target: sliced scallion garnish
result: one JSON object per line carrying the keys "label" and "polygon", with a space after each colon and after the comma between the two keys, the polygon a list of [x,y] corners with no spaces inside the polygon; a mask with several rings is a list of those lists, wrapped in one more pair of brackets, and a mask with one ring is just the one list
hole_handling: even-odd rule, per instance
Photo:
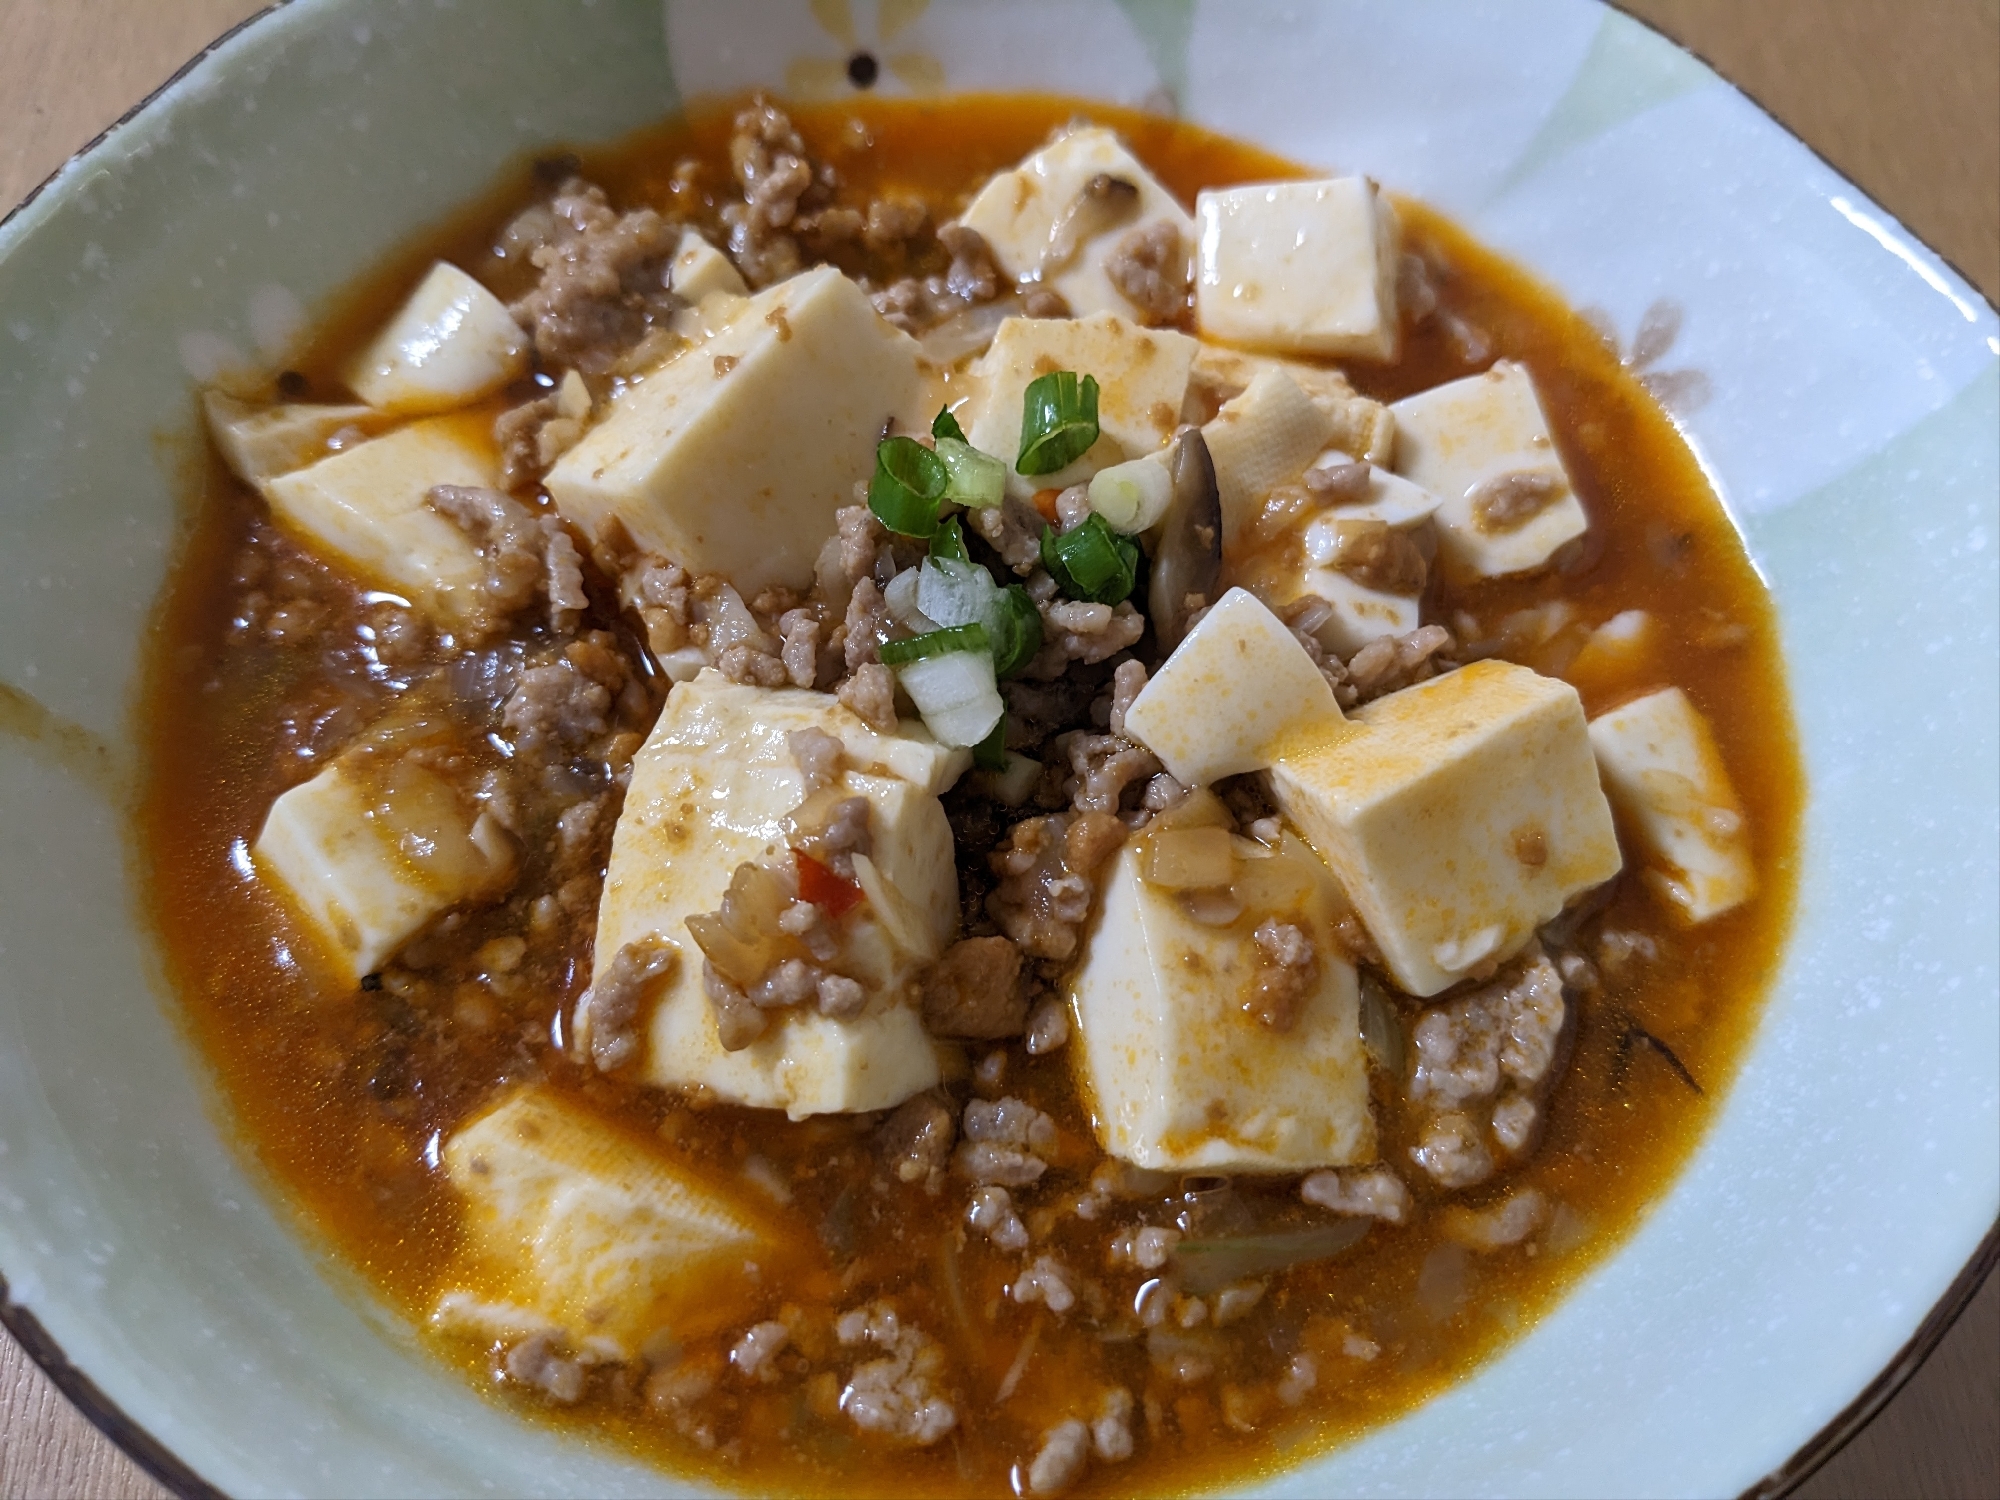
{"label": "sliced scallion garnish", "polygon": [[974,623],[936,630],[907,639],[883,643],[879,649],[879,657],[883,664],[893,667],[955,652],[990,651],[989,637],[983,625]]}
{"label": "sliced scallion garnish", "polygon": [[1043,632],[1040,614],[1033,600],[1020,584],[1008,586],[998,597],[986,622],[995,660],[996,675],[1004,678],[1022,670],[1039,654],[1043,643]]}
{"label": "sliced scallion garnish", "polygon": [[1019,452],[1015,467],[1023,477],[1055,473],[1084,455],[1099,438],[1098,402],[1099,388],[1093,376],[1058,370],[1034,379],[1026,389]]}
{"label": "sliced scallion garnish", "polygon": [[937,529],[938,511],[949,483],[949,470],[935,452],[908,436],[893,436],[878,444],[876,469],[869,486],[868,507],[889,531],[917,538],[929,538]]}
{"label": "sliced scallion garnish", "polygon": [[1005,494],[1006,471],[1004,463],[962,441],[949,437],[941,437],[937,439],[936,455],[946,468],[948,477],[944,498],[971,509],[989,508],[1001,504]]}
{"label": "sliced scallion garnish", "polygon": [[973,748],[973,762],[977,769],[995,772],[1005,770],[1007,763],[1007,753],[1005,745],[1006,729],[1005,714],[986,738]]}
{"label": "sliced scallion garnish", "polygon": [[939,440],[950,439],[962,443],[969,443],[969,439],[949,407],[940,409],[932,424],[931,430],[934,438]]}
{"label": "sliced scallion garnish", "polygon": [[961,526],[957,516],[946,518],[940,525],[930,540],[929,556],[934,559],[946,559],[961,562],[969,562]]}
{"label": "sliced scallion garnish", "polygon": [[1129,597],[1135,585],[1139,550],[1135,542],[1114,532],[1100,515],[1092,513],[1082,524],[1060,535],[1045,525],[1041,540],[1042,561],[1064,593],[1075,599],[1113,605]]}

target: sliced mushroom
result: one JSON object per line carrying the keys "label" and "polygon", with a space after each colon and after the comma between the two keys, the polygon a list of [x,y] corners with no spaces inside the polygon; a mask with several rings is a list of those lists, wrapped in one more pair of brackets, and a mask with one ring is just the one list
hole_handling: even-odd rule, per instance
{"label": "sliced mushroom", "polygon": [[1213,602],[1222,562],[1220,498],[1212,459],[1199,428],[1187,427],[1177,436],[1171,457],[1172,497],[1160,524],[1152,564],[1149,597],[1151,620],[1162,653],[1171,652],[1186,632],[1190,615]]}
{"label": "sliced mushroom", "polygon": [[1050,240],[1038,267],[1038,276],[1043,280],[1066,269],[1087,242],[1127,222],[1138,213],[1141,192],[1133,182],[1100,172],[1089,179],[1074,199],[1059,213],[1051,229]]}

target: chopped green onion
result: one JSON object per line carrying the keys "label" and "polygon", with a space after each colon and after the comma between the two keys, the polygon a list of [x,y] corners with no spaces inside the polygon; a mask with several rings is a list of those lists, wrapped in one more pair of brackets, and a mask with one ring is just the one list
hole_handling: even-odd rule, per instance
{"label": "chopped green onion", "polygon": [[996,675],[1005,678],[1025,668],[1040,652],[1044,640],[1040,613],[1032,599],[1020,584],[1012,584],[1000,593],[986,622],[995,658]]}
{"label": "chopped green onion", "polygon": [[969,439],[949,407],[942,407],[934,420],[931,429],[933,437],[940,440],[947,439],[969,444]]}
{"label": "chopped green onion", "polygon": [[974,623],[936,630],[907,639],[883,643],[879,649],[880,661],[892,667],[956,652],[990,651],[989,636],[982,625]]}
{"label": "chopped green onion", "polygon": [[1057,371],[1036,378],[1026,389],[1019,452],[1015,468],[1023,477],[1055,473],[1081,457],[1099,438],[1098,402],[1099,386],[1089,374],[1079,378],[1074,371]]}
{"label": "chopped green onion", "polygon": [[878,444],[876,469],[869,485],[868,506],[885,527],[894,533],[927,539],[936,530],[939,506],[948,486],[949,473],[943,460],[916,440],[905,436],[893,436]]}
{"label": "chopped green onion", "polygon": [[954,516],[943,521],[930,541],[929,556],[934,559],[947,559],[962,562],[970,562],[958,517]]}
{"label": "chopped green onion", "polygon": [[1001,461],[957,439],[943,437],[937,439],[936,454],[948,472],[945,499],[973,509],[989,508],[1001,504],[1005,493],[1006,469]]}
{"label": "chopped green onion", "polygon": [[1042,561],[1064,593],[1075,599],[1113,605],[1127,598],[1135,587],[1139,548],[1130,538],[1114,533],[1101,516],[1093,513],[1080,525],[1060,535],[1045,525],[1041,536]]}
{"label": "chopped green onion", "polygon": [[1006,719],[1004,715],[986,738],[973,748],[973,761],[977,769],[988,771],[1000,771],[1006,768],[1008,758],[1005,746],[1006,728]]}

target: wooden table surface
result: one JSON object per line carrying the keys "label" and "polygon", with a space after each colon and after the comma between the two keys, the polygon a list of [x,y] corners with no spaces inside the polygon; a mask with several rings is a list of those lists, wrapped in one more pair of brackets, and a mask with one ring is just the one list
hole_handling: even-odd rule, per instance
{"label": "wooden table surface", "polygon": [[[1743,88],[1961,270],[1991,300],[2000,300],[2000,0],[1625,0],[1627,8],[1682,42]],[[9,121],[0,142],[0,204],[10,204],[224,29],[260,7],[260,0],[0,0],[0,93]],[[1990,1279],[1954,1330],[1886,1409],[1796,1492],[1811,1497],[1980,1497],[2000,1495],[2000,1280]],[[76,1500],[164,1494],[66,1403],[5,1335],[0,1333],[0,1500]]]}

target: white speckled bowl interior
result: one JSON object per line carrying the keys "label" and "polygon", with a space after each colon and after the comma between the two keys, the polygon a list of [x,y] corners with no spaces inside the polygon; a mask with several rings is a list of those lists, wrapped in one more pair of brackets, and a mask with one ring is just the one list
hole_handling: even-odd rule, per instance
{"label": "white speckled bowl interior", "polygon": [[2000,614],[2000,343],[1992,310],[1892,220],[1687,54],[1589,0],[1332,0],[1314,5],[1197,0],[539,0],[532,5],[301,0],[237,32],[0,227],[0,1073],[0,1261],[17,1326],[33,1325],[178,1465],[178,1482],[236,1492],[377,1495],[677,1492],[672,1478],[513,1419],[426,1358],[406,1331],[295,1234],[227,1137],[224,1111],[175,1022],[129,886],[126,808],[137,648],[182,521],[178,480],[195,379],[234,359],[276,359],[315,305],[529,150],[616,137],[702,95],[762,84],[818,95],[843,90],[850,49],[877,52],[885,91],[1033,88],[1167,108],[1310,163],[1362,170],[1437,205],[1631,334],[1658,299],[1686,309],[1668,365],[1702,374],[1712,397],[1683,420],[1779,601],[1812,788],[1797,933],[1743,1072],[1691,1166],[1633,1237],[1523,1339],[1448,1395],[1259,1491],[1267,1494],[1704,1494],[1739,1490],[1786,1461],[1893,1357],[1993,1224],[2000,1201],[2000,958],[1996,958],[1996,614]]}

